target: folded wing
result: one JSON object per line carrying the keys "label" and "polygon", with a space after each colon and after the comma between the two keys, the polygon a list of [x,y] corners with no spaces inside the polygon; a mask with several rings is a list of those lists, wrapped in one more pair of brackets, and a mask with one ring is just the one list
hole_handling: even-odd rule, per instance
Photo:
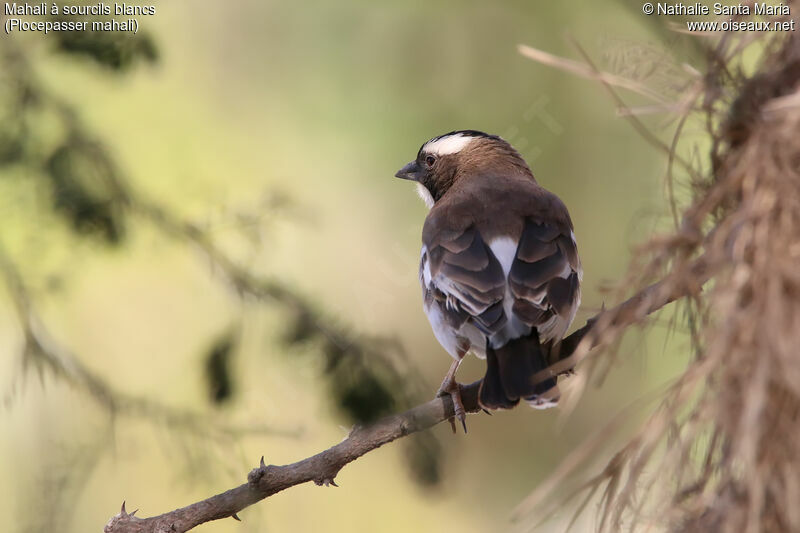
{"label": "folded wing", "polygon": [[508,273],[504,272],[500,261],[473,225],[459,232],[451,232],[424,246],[420,271],[424,295],[428,305],[436,305],[448,326],[457,331],[466,324],[472,325],[488,338],[498,335],[509,339],[520,335],[520,322],[526,335],[535,327],[542,343],[560,339],[570,324],[579,305],[581,269],[571,229],[527,220],[522,231],[513,259],[502,258],[504,263],[511,265]]}
{"label": "folded wing", "polygon": [[522,232],[515,257],[509,272],[508,283],[513,301],[511,312],[515,320],[519,320],[538,331],[540,342],[560,340],[574,317],[580,301],[580,286],[581,270],[574,237],[570,228],[536,222],[528,218]]}
{"label": "folded wing", "polygon": [[506,291],[506,278],[500,263],[477,230],[471,226],[459,232],[449,232],[439,235],[435,242],[426,244],[423,249],[421,269],[421,280],[426,302],[437,306],[447,324],[456,331],[466,324],[472,325],[486,336],[492,336],[503,328],[507,321],[502,304]]}

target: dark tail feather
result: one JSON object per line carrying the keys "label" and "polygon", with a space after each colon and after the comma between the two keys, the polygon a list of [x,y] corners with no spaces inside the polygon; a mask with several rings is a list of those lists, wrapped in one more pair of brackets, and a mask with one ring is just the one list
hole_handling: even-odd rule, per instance
{"label": "dark tail feather", "polygon": [[479,402],[481,406],[487,409],[509,409],[515,406],[519,402],[519,397],[513,400],[507,397],[503,385],[499,368],[499,362],[496,354],[494,350],[487,346],[486,352],[487,370],[479,389]]}
{"label": "dark tail feather", "polygon": [[513,340],[500,348],[494,349],[487,345],[486,351],[487,369],[479,393],[479,401],[482,406],[489,409],[508,408],[514,407],[522,398],[535,407],[542,407],[552,405],[558,400],[557,382],[555,377],[538,383],[532,383],[533,375],[546,368],[545,357],[535,332],[529,336]]}

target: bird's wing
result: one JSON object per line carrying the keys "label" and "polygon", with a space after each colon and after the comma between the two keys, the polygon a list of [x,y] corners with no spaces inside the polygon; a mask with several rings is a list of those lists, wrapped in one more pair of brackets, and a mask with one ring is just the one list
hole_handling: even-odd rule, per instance
{"label": "bird's wing", "polygon": [[580,290],[581,268],[573,233],[569,227],[557,224],[540,223],[527,218],[520,237],[516,253],[509,272],[508,281],[513,301],[511,308],[514,318],[537,330],[542,342],[560,340],[572,321],[580,302]]}
{"label": "bird's wing", "polygon": [[463,229],[441,228],[437,231],[428,232],[424,240],[420,270],[420,280],[422,284],[426,305],[436,305],[442,313],[447,324],[455,331],[468,321],[486,335],[491,336],[505,325],[506,319],[503,308],[503,300],[506,289],[506,279],[502,266],[480,234],[473,225]]}

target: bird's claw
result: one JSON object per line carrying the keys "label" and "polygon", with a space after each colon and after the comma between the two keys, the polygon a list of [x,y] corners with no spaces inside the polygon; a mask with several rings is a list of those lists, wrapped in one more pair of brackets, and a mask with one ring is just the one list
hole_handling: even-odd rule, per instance
{"label": "bird's claw", "polygon": [[466,411],[463,405],[461,394],[461,385],[454,380],[443,383],[437,394],[437,397],[442,397],[446,395],[450,396],[453,402],[454,412],[454,416],[449,419],[453,433],[457,433],[457,429],[455,421],[457,418],[461,423],[465,434],[467,433],[466,420]]}

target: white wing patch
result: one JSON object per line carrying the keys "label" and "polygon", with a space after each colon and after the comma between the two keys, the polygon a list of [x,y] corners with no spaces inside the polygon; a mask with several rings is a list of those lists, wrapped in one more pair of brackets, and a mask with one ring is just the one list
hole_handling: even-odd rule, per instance
{"label": "white wing patch", "polygon": [[[582,283],[583,277],[582,265],[578,262],[577,272],[579,283]],[[573,245],[577,248],[577,243],[575,233],[571,229],[570,235]],[[580,291],[578,297],[578,302],[575,306],[576,310],[579,305],[580,301]]]}
{"label": "white wing patch", "polygon": [[420,263],[420,280],[424,288],[429,288],[432,282],[429,262],[426,256],[427,252],[427,248],[424,244],[421,249]]}
{"label": "white wing patch", "polygon": [[506,287],[503,302],[503,308],[508,321],[505,327],[492,338],[491,337],[490,341],[494,348],[504,345],[511,339],[526,335],[530,333],[530,328],[520,321],[515,315],[512,310],[514,299],[507,281],[510,270],[517,253],[518,243],[510,237],[498,237],[493,239],[489,244],[492,253],[500,263],[506,280]]}
{"label": "white wing patch", "polygon": [[441,156],[443,155],[454,154],[459,152],[475,139],[475,137],[459,133],[450,135],[432,140],[424,145],[423,150],[425,152]]}
{"label": "white wing patch", "polygon": [[511,267],[516,255],[518,243],[510,237],[497,237],[488,244],[493,254],[499,261],[503,270],[504,276],[508,277]]}

